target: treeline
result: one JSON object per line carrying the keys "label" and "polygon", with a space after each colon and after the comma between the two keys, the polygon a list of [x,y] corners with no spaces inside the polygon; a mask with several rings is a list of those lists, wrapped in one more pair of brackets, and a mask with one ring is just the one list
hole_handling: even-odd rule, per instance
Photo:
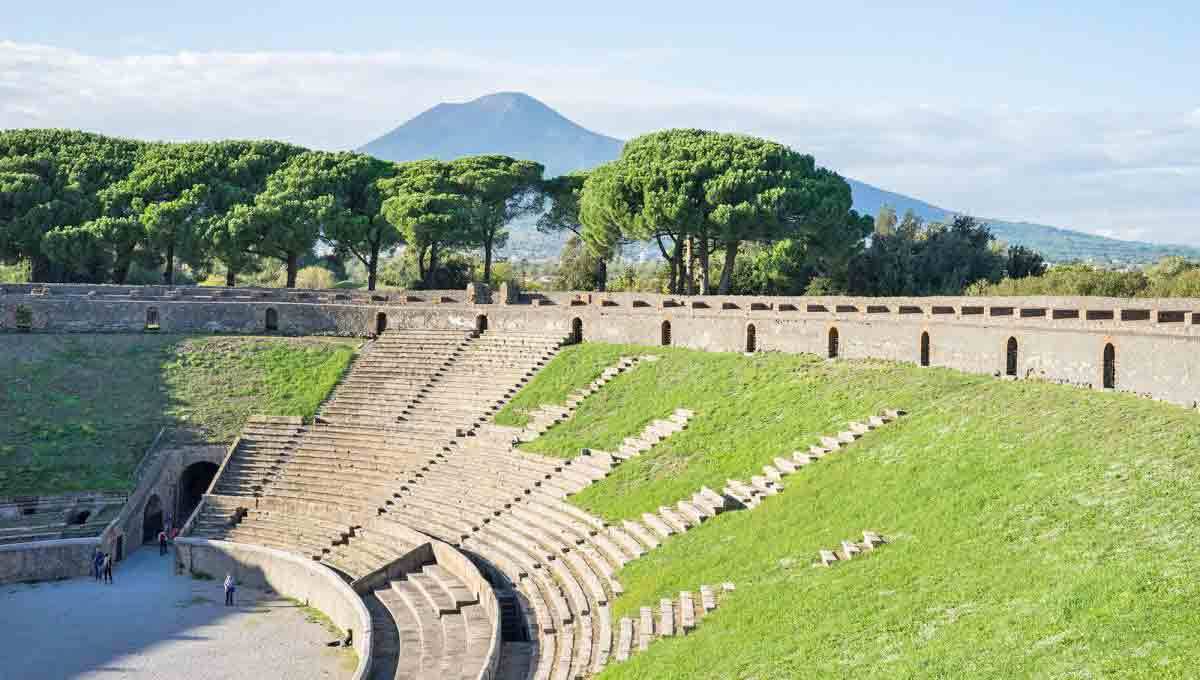
{"label": "treeline", "polygon": [[375,288],[381,256],[403,243],[418,265],[419,284],[435,286],[446,269],[442,257],[448,251],[479,249],[483,254],[483,279],[490,279],[493,254],[504,242],[503,226],[518,215],[542,211],[542,165],[492,154],[443,162],[390,163],[357,153],[313,151],[274,141],[231,141],[208,143],[147,143],[64,130],[17,130],[0,133],[0,262],[27,262],[31,281],[125,283],[133,267],[162,270],[162,282],[172,284],[180,263],[201,278],[219,268],[224,270],[227,286],[275,261],[286,269],[285,285],[294,288],[301,262],[314,259],[313,250],[322,243],[336,261],[357,260],[366,270],[368,288]]}
{"label": "treeline", "polygon": [[[181,269],[198,281],[223,274],[226,285],[262,279],[264,270],[283,269],[282,285],[330,285],[350,269],[362,272],[365,285],[458,289],[471,279],[495,283],[500,275],[493,264],[514,219],[536,216],[540,231],[571,233],[556,274],[559,287],[590,290],[623,289],[677,293],[922,295],[961,293],[968,285],[1038,274],[1045,268],[1039,256],[1024,249],[998,250],[986,226],[964,216],[945,226],[885,212],[873,219],[853,211],[850,187],[840,176],[781,144],[749,136],[673,129],[628,141],[619,159],[586,172],[544,179],[541,164],[498,155],[392,163],[357,153],[312,151],[280,142],[147,143],[59,129],[0,132],[0,264],[24,263],[31,281],[128,282],[132,273],[162,272],[158,280],[171,285]],[[634,265],[620,260],[623,245],[633,242],[653,243],[663,262]],[[302,266],[320,264],[312,277],[300,277]]]}
{"label": "treeline", "polygon": [[1200,263],[1173,256],[1164,258],[1154,265],[1135,270],[1121,271],[1100,268],[1086,264],[1073,264],[1054,266],[1041,275],[1018,279],[1006,278],[996,283],[979,283],[968,288],[966,292],[971,295],[1004,296],[1094,296],[1127,298],[1140,297],[1200,297]]}

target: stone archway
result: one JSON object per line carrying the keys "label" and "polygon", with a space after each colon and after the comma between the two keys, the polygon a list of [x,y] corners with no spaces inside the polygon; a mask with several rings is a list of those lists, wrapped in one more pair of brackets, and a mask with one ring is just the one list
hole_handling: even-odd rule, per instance
{"label": "stone archway", "polygon": [[1103,352],[1102,381],[1102,385],[1104,389],[1116,389],[1117,379],[1117,371],[1116,362],[1115,347],[1111,342],[1105,344]]}
{"label": "stone archway", "polygon": [[1006,349],[1006,366],[1005,375],[1016,377],[1018,374],[1018,369],[1019,349],[1018,342],[1015,337],[1010,337],[1007,342]]}
{"label": "stone archway", "polygon": [[387,314],[383,312],[378,312],[376,316],[375,332],[377,336],[382,334],[388,329],[388,321]]}
{"label": "stone archway", "polygon": [[475,322],[475,332],[478,334],[482,334],[488,330],[488,320],[487,316],[481,314],[476,317]]}
{"label": "stone archway", "polygon": [[748,353],[753,353],[757,351],[757,346],[756,327],[753,323],[747,325],[746,329],[745,350]]}
{"label": "stone archway", "polygon": [[664,320],[661,325],[660,332],[660,341],[662,346],[668,346],[672,344],[672,335],[671,324],[669,320]]}
{"label": "stone archway", "polygon": [[831,327],[828,332],[828,340],[827,355],[829,359],[834,359],[838,358],[840,351],[840,341],[839,332],[836,327]]}
{"label": "stone archway", "polygon": [[178,485],[178,502],[177,513],[173,521],[176,527],[181,527],[188,520],[203,496],[207,491],[219,468],[217,464],[205,461],[200,461],[187,466],[181,474]]}
{"label": "stone archway", "polygon": [[268,308],[265,313],[265,330],[269,332],[278,331],[278,312],[273,308]]}
{"label": "stone archway", "polygon": [[575,344],[583,343],[583,323],[581,318],[577,317],[572,319],[571,326],[571,341]]}
{"label": "stone archway", "polygon": [[142,536],[142,543],[151,543],[156,541],[159,533],[164,527],[164,515],[161,500],[157,494],[153,494],[147,501],[143,509]]}
{"label": "stone archway", "polygon": [[930,337],[927,331],[922,333],[920,339],[920,365],[926,367],[930,365],[930,356],[931,352],[930,343]]}

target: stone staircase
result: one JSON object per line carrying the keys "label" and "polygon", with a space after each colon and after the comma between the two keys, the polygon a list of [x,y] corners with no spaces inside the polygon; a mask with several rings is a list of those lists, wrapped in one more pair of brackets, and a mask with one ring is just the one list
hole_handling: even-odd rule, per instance
{"label": "stone staircase", "polygon": [[718,607],[720,596],[735,590],[734,583],[725,583],[718,587],[702,585],[698,594],[683,590],[675,599],[665,598],[661,600],[658,607],[641,607],[638,618],[622,618],[618,623],[615,645],[612,651],[614,662],[626,661],[638,652],[646,651],[653,640],[662,637],[682,636],[692,632],[703,619]]}
{"label": "stone staircase", "polygon": [[374,646],[372,678],[380,680],[430,678],[477,679],[485,670],[488,651],[494,631],[493,626],[478,597],[461,579],[437,564],[430,564],[366,593],[363,598],[372,617]]}

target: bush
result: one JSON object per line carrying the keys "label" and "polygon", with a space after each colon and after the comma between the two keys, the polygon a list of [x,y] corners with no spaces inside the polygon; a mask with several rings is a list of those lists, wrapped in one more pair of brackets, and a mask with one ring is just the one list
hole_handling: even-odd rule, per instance
{"label": "bush", "polygon": [[[335,283],[334,276],[332,272],[325,268],[320,266],[309,266],[302,269],[297,273],[296,282],[296,288],[315,289],[328,289],[333,287]],[[281,287],[286,284],[286,272],[283,280],[278,282]]]}
{"label": "bush", "polygon": [[25,305],[17,305],[14,316],[17,328],[27,330],[31,328],[32,326],[33,317],[31,308]]}

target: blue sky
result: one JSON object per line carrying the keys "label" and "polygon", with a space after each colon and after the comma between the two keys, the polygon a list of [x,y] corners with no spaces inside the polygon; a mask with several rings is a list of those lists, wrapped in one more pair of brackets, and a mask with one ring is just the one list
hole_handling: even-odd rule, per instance
{"label": "blue sky", "polygon": [[1009,219],[1026,219],[1127,238],[1200,244],[1200,4],[1175,1],[1144,9],[1105,0],[1068,6],[1029,2],[929,3],[901,8],[888,3],[612,2],[577,11],[570,3],[258,3],[136,2],[27,4],[0,24],[0,127],[69,126],[148,138],[278,137],[321,148],[353,148],[439,101],[462,101],[497,90],[525,90],[591,129],[621,137],[670,126],[695,126],[760,134],[787,142],[847,175],[953,209]]}

